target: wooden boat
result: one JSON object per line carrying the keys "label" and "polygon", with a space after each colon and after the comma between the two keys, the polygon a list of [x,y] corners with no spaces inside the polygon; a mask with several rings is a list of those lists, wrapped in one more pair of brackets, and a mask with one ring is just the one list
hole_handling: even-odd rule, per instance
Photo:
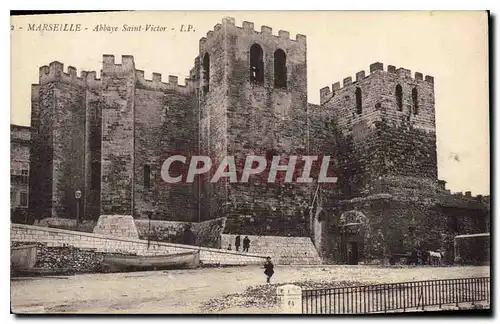
{"label": "wooden boat", "polygon": [[34,267],[36,263],[37,249],[37,245],[24,245],[16,247],[11,247],[11,268],[14,270],[22,270],[29,269]]}
{"label": "wooden boat", "polygon": [[193,252],[189,252],[169,255],[151,256],[130,256],[106,255],[101,263],[101,267],[104,271],[109,272],[141,271],[161,270],[170,269],[193,269],[199,267],[200,263],[200,251],[195,251]]}

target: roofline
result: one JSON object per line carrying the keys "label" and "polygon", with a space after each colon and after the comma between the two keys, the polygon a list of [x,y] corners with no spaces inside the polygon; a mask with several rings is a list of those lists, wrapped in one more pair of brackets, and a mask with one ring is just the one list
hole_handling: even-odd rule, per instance
{"label": "roofline", "polygon": [[10,128],[15,128],[26,129],[31,130],[31,126],[19,125],[13,124],[9,125],[12,127]]}
{"label": "roofline", "polygon": [[478,237],[490,236],[490,233],[479,233],[477,234],[466,234],[455,236],[455,239],[458,238],[476,237]]}

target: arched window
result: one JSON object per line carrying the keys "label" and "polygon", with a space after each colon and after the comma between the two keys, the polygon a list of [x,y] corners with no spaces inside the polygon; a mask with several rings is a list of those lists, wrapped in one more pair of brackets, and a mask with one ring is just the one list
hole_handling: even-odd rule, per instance
{"label": "arched window", "polygon": [[250,49],[250,81],[257,84],[264,84],[264,72],[263,51],[261,46],[257,44],[253,44]]}
{"label": "arched window", "polygon": [[208,53],[205,53],[204,57],[203,58],[203,66],[202,64],[203,72],[203,89],[204,93],[207,93],[209,91],[210,71],[210,58]]}
{"label": "arched window", "polygon": [[144,165],[144,191],[149,191],[151,183],[151,178],[150,180],[151,174],[151,169],[149,165]]}
{"label": "arched window", "polygon": [[396,99],[397,103],[398,111],[403,111],[403,101],[402,96],[403,96],[402,92],[402,88],[401,85],[398,84],[396,87]]}
{"label": "arched window", "polygon": [[358,87],[357,87],[355,92],[356,102],[356,110],[357,114],[361,114],[362,112],[362,92],[360,88]]}
{"label": "arched window", "polygon": [[283,50],[279,49],[275,51],[274,56],[274,84],[275,88],[286,88],[287,86],[287,76],[286,59],[286,55]]}
{"label": "arched window", "polygon": [[418,113],[419,108],[418,105],[418,94],[416,86],[412,91],[412,95],[413,109],[414,115],[417,115]]}

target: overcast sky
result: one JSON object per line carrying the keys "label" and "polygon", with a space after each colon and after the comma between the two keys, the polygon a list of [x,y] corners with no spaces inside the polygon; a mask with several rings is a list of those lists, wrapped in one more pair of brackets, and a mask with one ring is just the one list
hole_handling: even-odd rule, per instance
{"label": "overcast sky", "polygon": [[[12,84],[11,123],[25,125],[30,124],[30,85],[38,83],[39,67],[56,60],[77,68],[79,74],[81,70],[95,70],[98,74],[102,64],[102,54],[114,54],[119,64],[121,55],[133,55],[137,69],[145,70],[146,78],[151,79],[152,72],[161,73],[166,81],[169,75],[178,75],[180,84],[187,77],[198,51],[198,40],[225,16],[234,17],[238,26],[244,21],[254,22],[256,31],[263,25],[272,27],[274,35],[280,30],[289,30],[292,39],[298,33],[307,35],[308,77],[308,102],[319,103],[319,89],[350,76],[361,70],[369,71],[369,65],[377,61],[415,71],[435,77],[436,114],[439,178],[448,181],[447,187],[453,191],[471,191],[475,194],[489,194],[489,155],[488,50],[488,20],[485,12],[249,12],[152,12],[81,14],[46,16],[12,17],[11,22],[15,29],[11,32]],[[93,28],[99,24],[118,27],[149,24],[166,26],[177,30],[166,32],[92,32]],[[81,32],[28,32],[28,25],[40,23],[73,23],[89,29]],[[194,26],[195,32],[183,33],[178,30],[182,24]]]}

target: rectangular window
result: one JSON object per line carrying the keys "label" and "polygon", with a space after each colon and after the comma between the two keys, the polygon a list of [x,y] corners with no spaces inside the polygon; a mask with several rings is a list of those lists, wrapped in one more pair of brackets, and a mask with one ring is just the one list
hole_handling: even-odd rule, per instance
{"label": "rectangular window", "polygon": [[151,178],[150,180],[151,174],[151,169],[149,165],[144,165],[144,189],[145,191],[149,191],[151,183]]}
{"label": "rectangular window", "polygon": [[27,193],[25,192],[20,192],[20,205],[24,207],[26,207],[28,204],[28,200]]}

